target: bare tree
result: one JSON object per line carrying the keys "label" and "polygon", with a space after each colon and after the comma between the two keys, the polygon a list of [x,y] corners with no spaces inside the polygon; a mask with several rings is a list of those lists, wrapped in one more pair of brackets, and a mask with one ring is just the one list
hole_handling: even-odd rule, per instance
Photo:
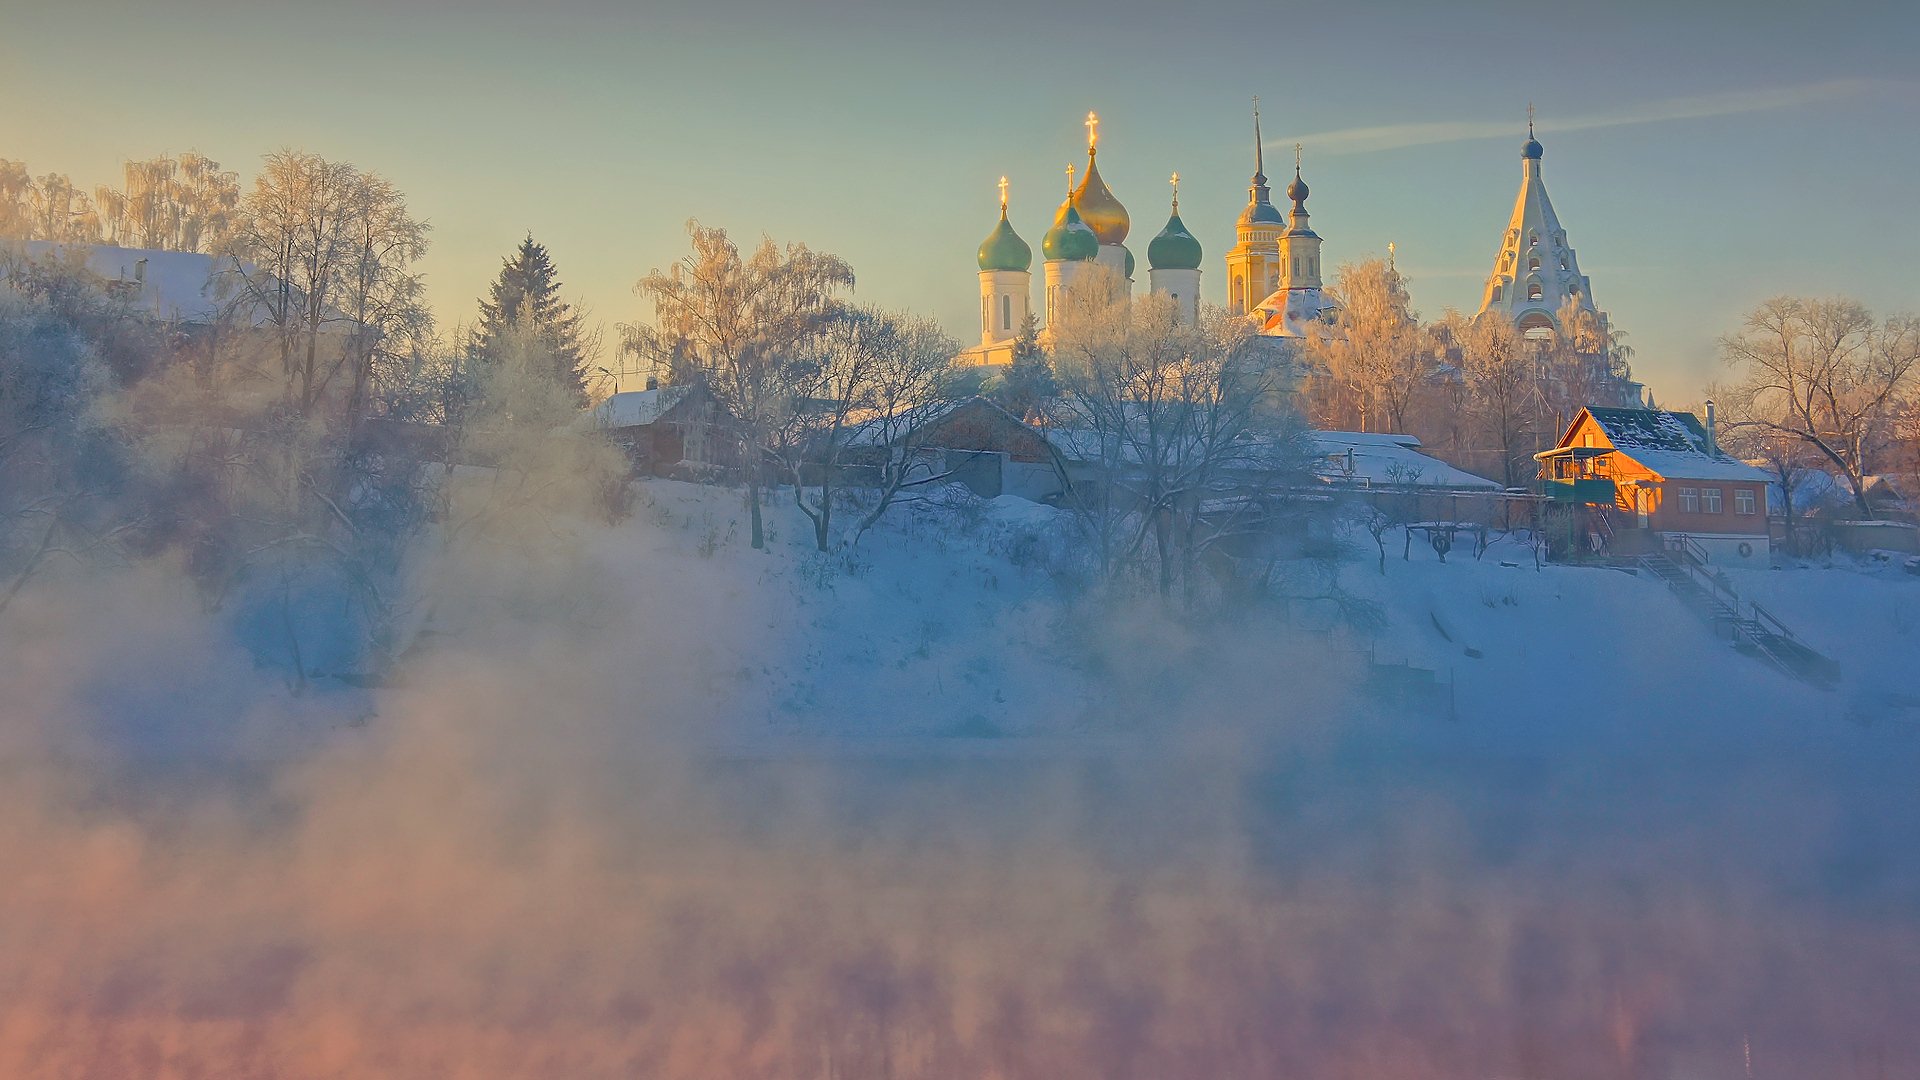
{"label": "bare tree", "polygon": [[1819,454],[1849,485],[1858,511],[1865,519],[1874,516],[1866,497],[1866,482],[1876,454],[1888,444],[1897,407],[1920,376],[1920,318],[1905,314],[1877,322],[1865,307],[1851,300],[1778,297],[1764,303],[1748,316],[1741,330],[1719,339],[1723,360],[1735,371],[1743,424],[1800,440]]}
{"label": "bare tree", "polygon": [[1474,420],[1475,440],[1485,454],[1494,456],[1503,487],[1513,487],[1532,477],[1530,456],[1540,441],[1542,426],[1536,362],[1532,349],[1511,323],[1496,313],[1489,313],[1471,322],[1461,346],[1462,371]]}
{"label": "bare tree", "polygon": [[1127,300],[1096,270],[1068,291],[1052,336],[1055,362],[1064,395],[1050,408],[1049,421],[1097,475],[1092,483],[1076,483],[1071,493],[1075,507],[1094,535],[1102,573],[1110,578],[1150,552],[1156,591],[1166,598],[1180,582],[1192,599],[1196,559],[1218,536],[1207,525],[1213,500],[1254,493],[1275,470],[1278,440],[1261,437],[1266,418],[1263,409],[1279,375],[1270,365],[1253,362],[1245,322],[1214,313],[1197,325],[1183,322],[1170,298],[1159,295]]}
{"label": "bare tree", "polygon": [[626,347],[652,362],[669,382],[703,382],[729,414],[743,443],[753,548],[765,547],[761,500],[762,470],[778,463],[775,441],[779,427],[794,404],[787,366],[804,356],[845,314],[841,293],[854,285],[853,271],[843,260],[793,243],[781,249],[769,237],[745,258],[724,230],[688,221],[691,255],[666,269],[655,269],[639,282],[636,290],[653,300],[656,315],[652,326],[622,326]]}
{"label": "bare tree", "polygon": [[857,540],[904,491],[934,478],[918,465],[918,434],[947,406],[946,376],[959,347],[931,321],[867,308],[849,311],[821,334],[805,357],[789,366],[791,394],[795,403],[774,438],[797,504],[814,527],[817,550],[829,551],[836,494],[849,451],[861,451],[863,467],[874,457],[872,499],[855,532]]}
{"label": "bare tree", "polygon": [[887,510],[909,492],[945,479],[924,461],[921,454],[929,423],[952,405],[952,359],[960,352],[958,345],[932,318],[893,314],[870,374],[868,395],[869,412],[861,427],[864,442],[880,455],[872,470],[873,487],[865,493],[869,502],[855,529],[855,542],[883,517]]}

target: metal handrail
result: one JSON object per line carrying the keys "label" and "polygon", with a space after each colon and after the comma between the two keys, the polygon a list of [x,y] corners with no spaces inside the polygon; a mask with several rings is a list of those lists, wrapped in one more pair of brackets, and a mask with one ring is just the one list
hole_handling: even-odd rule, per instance
{"label": "metal handrail", "polygon": [[1797,644],[1802,644],[1794,633],[1780,620],[1769,611],[1756,602],[1750,602],[1750,607],[1753,614],[1753,621],[1757,624],[1764,622],[1770,626],[1773,632],[1785,637]]}

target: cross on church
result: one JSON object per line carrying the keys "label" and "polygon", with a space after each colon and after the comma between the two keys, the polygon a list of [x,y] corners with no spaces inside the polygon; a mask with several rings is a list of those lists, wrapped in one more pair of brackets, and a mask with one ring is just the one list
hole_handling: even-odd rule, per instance
{"label": "cross on church", "polygon": [[1095,112],[1089,111],[1085,123],[1088,133],[1089,147],[1090,151],[1096,148],[1098,119]]}
{"label": "cross on church", "polygon": [[1074,186],[1075,166],[1070,162],[1065,169],[1067,180],[1067,191],[1070,198],[1073,192]]}
{"label": "cross on church", "polygon": [[998,185],[1001,208],[1003,212],[1007,209],[1008,201],[1008,180],[1006,176],[1002,176],[999,180]]}
{"label": "cross on church", "polygon": [[1177,171],[1171,174],[1170,182],[1173,192],[1173,206],[1176,213],[1178,208],[1178,187],[1180,179],[1179,175]]}
{"label": "cross on church", "polygon": [[1535,107],[1533,103],[1529,102],[1528,111],[1529,139],[1534,138]]}

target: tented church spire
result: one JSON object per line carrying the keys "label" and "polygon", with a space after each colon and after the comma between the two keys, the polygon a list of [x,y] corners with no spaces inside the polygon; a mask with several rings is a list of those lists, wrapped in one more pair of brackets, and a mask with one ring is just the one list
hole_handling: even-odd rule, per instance
{"label": "tented church spire", "polygon": [[1579,270],[1577,259],[1547,194],[1542,177],[1543,148],[1535,133],[1533,109],[1529,104],[1528,137],[1521,149],[1523,180],[1493,270],[1487,282],[1480,311],[1499,311],[1530,337],[1547,337],[1555,334],[1559,310],[1570,299],[1592,312],[1603,327],[1606,319],[1594,304],[1588,279]]}

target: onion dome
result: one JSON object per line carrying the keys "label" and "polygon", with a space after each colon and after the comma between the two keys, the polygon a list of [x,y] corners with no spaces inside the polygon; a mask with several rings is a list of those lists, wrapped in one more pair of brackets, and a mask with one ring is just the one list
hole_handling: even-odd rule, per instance
{"label": "onion dome", "polygon": [[1121,248],[1125,256],[1125,276],[1127,280],[1132,281],[1136,268],[1136,259],[1132,252],[1123,246]]}
{"label": "onion dome", "polygon": [[1070,199],[1063,205],[1054,227],[1044,235],[1042,248],[1044,257],[1049,261],[1091,261],[1097,256],[1100,242],[1096,234],[1082,219]]}
{"label": "onion dome", "polygon": [[1130,218],[1124,207],[1112,193],[1098,173],[1095,149],[1089,148],[1089,165],[1084,177],[1072,200],[1085,224],[1092,229],[1100,244],[1121,244],[1127,236],[1130,226]]}
{"label": "onion dome", "polygon": [[1032,252],[1028,244],[1017,235],[1010,225],[1004,203],[999,222],[978,249],[978,264],[981,271],[1016,271],[1027,272],[1031,270]]}
{"label": "onion dome", "polygon": [[1288,199],[1297,204],[1303,203],[1309,197],[1309,189],[1301,177],[1298,167],[1296,167],[1296,175],[1293,181],[1289,183],[1285,193]]}
{"label": "onion dome", "polygon": [[1285,225],[1285,219],[1279,210],[1267,198],[1264,184],[1258,186],[1258,193],[1243,210],[1238,219],[1239,225]]}
{"label": "onion dome", "polygon": [[1539,161],[1543,156],[1543,146],[1535,139],[1531,137],[1522,145],[1522,159]]}
{"label": "onion dome", "polygon": [[1177,204],[1166,225],[1151,241],[1148,248],[1149,266],[1153,269],[1195,270],[1200,268],[1204,257],[1198,240],[1186,229],[1178,214]]}

